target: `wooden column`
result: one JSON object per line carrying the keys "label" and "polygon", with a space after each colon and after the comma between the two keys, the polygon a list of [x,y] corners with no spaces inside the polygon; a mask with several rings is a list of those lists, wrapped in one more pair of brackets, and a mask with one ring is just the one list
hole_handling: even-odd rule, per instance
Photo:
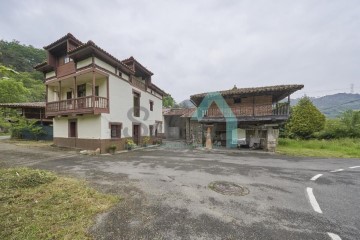
{"label": "wooden column", "polygon": [[60,112],[60,106],[61,102],[60,104],[61,98],[61,93],[62,95],[61,86],[61,81],[59,81],[59,87],[58,96],[59,100],[58,105],[58,109]]}
{"label": "wooden column", "polygon": [[92,106],[95,110],[95,81],[96,79],[95,72],[93,69],[92,75],[93,79],[92,77]]}
{"label": "wooden column", "polygon": [[72,108],[75,109],[76,107],[76,100],[75,100],[77,97],[77,80],[75,75],[74,77],[74,84],[73,91],[73,95],[72,106],[73,104]]}
{"label": "wooden column", "polygon": [[290,111],[290,94],[288,97],[288,104],[287,111],[287,115],[289,115]]}

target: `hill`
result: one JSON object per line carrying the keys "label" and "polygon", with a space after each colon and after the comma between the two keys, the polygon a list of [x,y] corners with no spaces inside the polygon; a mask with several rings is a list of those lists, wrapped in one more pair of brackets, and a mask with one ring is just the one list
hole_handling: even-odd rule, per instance
{"label": "hill", "polygon": [[38,64],[42,62],[46,59],[46,54],[45,50],[36,48],[30,45],[25,45],[16,40],[9,42],[4,40],[0,40],[0,63],[5,66],[10,67],[15,70],[19,72],[34,72],[33,67]]}
{"label": "hill", "polygon": [[[0,102],[23,102],[44,101],[45,97],[45,87],[43,83],[44,76],[41,72],[37,72],[33,68],[35,65],[44,61],[46,57],[46,53],[44,50],[35,48],[30,45],[23,45],[18,41],[14,40],[10,42],[4,40],[0,40]],[[8,67],[16,71],[16,72],[8,69]]]}
{"label": "hill", "polygon": [[[315,106],[327,117],[330,118],[334,118],[346,110],[350,109],[355,110],[360,110],[360,94],[341,93],[337,93],[337,94],[322,96],[324,97],[313,98],[315,97],[310,98]],[[291,106],[296,105],[299,100],[300,99],[292,99],[291,102]]]}

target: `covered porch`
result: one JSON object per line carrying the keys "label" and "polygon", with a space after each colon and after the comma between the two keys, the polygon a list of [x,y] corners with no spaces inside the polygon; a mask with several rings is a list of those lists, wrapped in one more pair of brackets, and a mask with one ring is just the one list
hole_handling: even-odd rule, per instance
{"label": "covered porch", "polygon": [[58,116],[82,114],[90,114],[109,113],[109,79],[107,74],[101,71],[94,69],[89,69],[89,70],[70,75],[66,77],[46,82],[47,101],[46,106],[46,116]]}

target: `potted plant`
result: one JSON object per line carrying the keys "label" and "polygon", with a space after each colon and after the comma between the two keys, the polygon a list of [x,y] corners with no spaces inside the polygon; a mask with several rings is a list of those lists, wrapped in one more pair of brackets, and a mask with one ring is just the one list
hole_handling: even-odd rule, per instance
{"label": "potted plant", "polygon": [[146,136],[143,138],[143,146],[146,147],[150,142],[150,137]]}
{"label": "potted plant", "polygon": [[125,142],[125,147],[128,151],[129,150],[133,149],[136,145],[132,139],[127,139]]}
{"label": "potted plant", "polygon": [[108,152],[112,154],[114,154],[117,148],[118,147],[114,144],[110,145],[108,148]]}

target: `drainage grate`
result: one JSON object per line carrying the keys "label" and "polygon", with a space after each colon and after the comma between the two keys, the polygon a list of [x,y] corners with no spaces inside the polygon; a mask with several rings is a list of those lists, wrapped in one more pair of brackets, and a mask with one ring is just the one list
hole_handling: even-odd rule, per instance
{"label": "drainage grate", "polygon": [[231,182],[221,181],[214,181],[209,184],[208,187],[214,191],[224,195],[229,195],[242,196],[246,195],[250,193],[249,189],[240,185]]}

